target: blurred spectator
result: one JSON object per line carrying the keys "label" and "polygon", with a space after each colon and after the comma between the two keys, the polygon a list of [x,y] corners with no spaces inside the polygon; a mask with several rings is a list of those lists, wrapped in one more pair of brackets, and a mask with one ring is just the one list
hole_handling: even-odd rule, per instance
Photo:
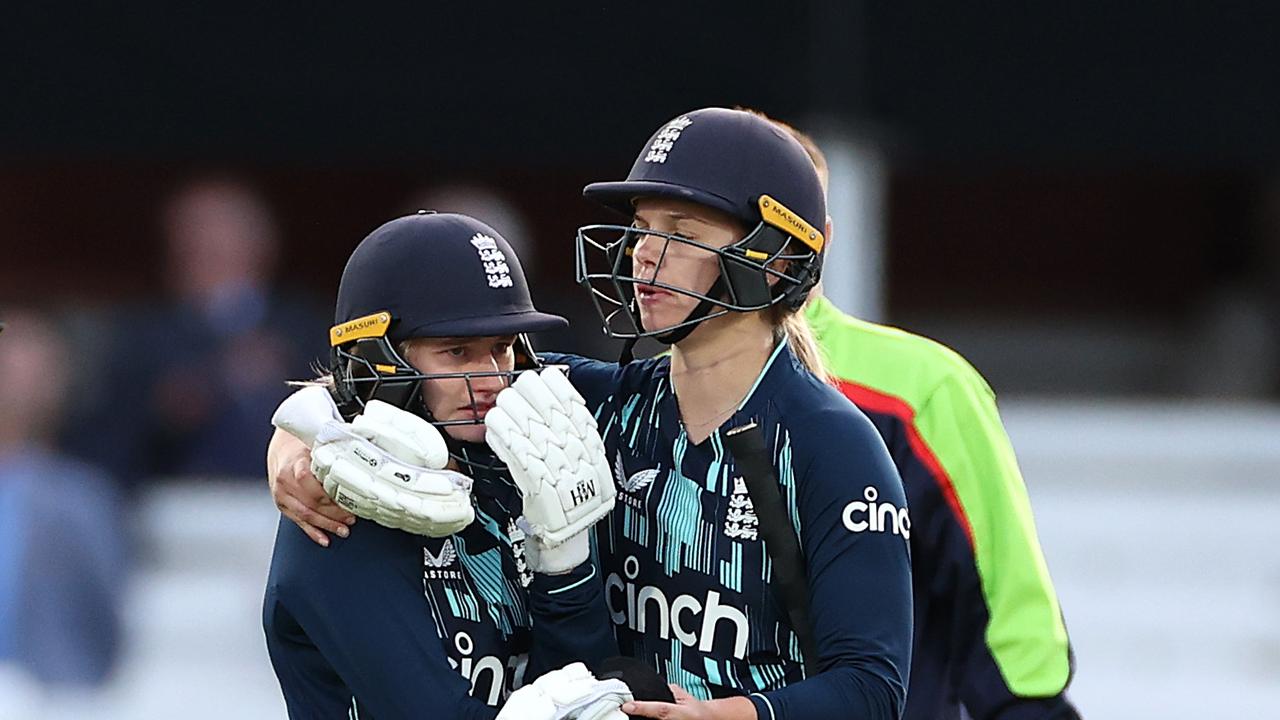
{"label": "blurred spectator", "polygon": [[255,477],[261,474],[272,408],[287,394],[284,379],[310,376],[310,365],[324,356],[323,337],[328,324],[312,306],[272,288],[271,279],[279,248],[275,223],[262,199],[242,183],[221,178],[197,180],[179,191],[164,208],[162,219],[168,254],[166,278],[171,299],[159,306],[126,312],[116,328],[106,370],[107,388],[97,410],[88,414],[87,430],[73,438],[88,457],[98,459],[130,483],[156,476],[186,475]]}
{"label": "blurred spectator", "polygon": [[100,469],[64,457],[53,445],[70,383],[68,349],[60,334],[41,316],[28,312],[4,312],[7,327],[0,337],[0,630],[0,672],[12,686],[15,676],[28,675],[45,684],[91,685],[101,682],[108,675],[120,646],[120,605],[126,570],[122,507],[116,487]]}
{"label": "blurred spectator", "polygon": [[494,190],[482,186],[449,184],[413,193],[402,211],[407,213],[422,209],[468,214],[481,220],[501,233],[513,247],[522,264],[522,268],[530,283],[532,296],[538,307],[566,318],[571,322],[568,328],[539,333],[533,340],[536,349],[578,353],[592,357],[614,359],[621,346],[603,334],[585,290],[576,285],[573,265],[567,263],[562,266],[548,267],[542,260],[548,253],[540,250],[552,242],[572,245],[572,238],[533,239],[524,215],[515,204]]}

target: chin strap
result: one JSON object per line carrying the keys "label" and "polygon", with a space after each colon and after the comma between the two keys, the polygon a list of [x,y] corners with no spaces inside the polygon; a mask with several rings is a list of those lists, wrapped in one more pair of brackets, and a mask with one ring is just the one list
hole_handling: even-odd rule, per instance
{"label": "chin strap", "polygon": [[[654,336],[657,341],[667,345],[673,345],[683,340],[697,328],[701,320],[705,319],[717,303],[713,300],[703,299],[697,304],[679,325],[683,325],[666,333]],[[727,285],[722,274],[716,280],[705,294],[707,298],[719,298],[724,294]]]}
{"label": "chin strap", "polygon": [[[717,304],[714,300],[701,300],[679,324],[682,326],[668,332],[652,336],[657,341],[666,345],[673,345],[685,339],[701,322],[696,322],[705,318]],[[634,358],[634,349],[639,337],[633,337],[625,340],[619,358],[619,364],[624,365],[629,364]],[[709,298],[719,297],[725,292],[726,284],[722,276],[717,278],[705,295]],[[630,310],[637,329],[641,328],[641,321],[638,310]]]}
{"label": "chin strap", "polygon": [[620,353],[618,361],[620,365],[626,365],[634,360],[634,350],[639,338],[633,337],[624,340],[622,349]]}

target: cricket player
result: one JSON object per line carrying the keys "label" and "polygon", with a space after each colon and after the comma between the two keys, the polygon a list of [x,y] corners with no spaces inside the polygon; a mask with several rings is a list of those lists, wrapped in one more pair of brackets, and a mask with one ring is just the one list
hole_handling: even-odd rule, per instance
{"label": "cricket player", "polygon": [[[899,718],[908,682],[911,640],[910,521],[900,480],[883,443],[868,420],[817,375],[818,355],[798,312],[821,269],[825,201],[815,169],[796,140],[766,120],[738,111],[708,107],[665,123],[643,148],[625,182],[589,185],[586,194],[626,213],[631,225],[584,227],[579,234],[579,280],[592,289],[609,333],[622,338],[653,337],[672,346],[668,356],[619,365],[569,356],[545,356],[570,367],[569,378],[595,412],[618,485],[618,508],[598,530],[596,542],[608,614],[624,653],[643,660],[681,688],[678,703],[628,702],[622,710],[637,717],[737,719]],[[759,479],[780,497],[777,519],[800,548],[794,562],[775,563],[762,535],[766,507],[756,508],[750,496]],[[735,431],[758,430],[766,478],[728,449]],[[775,578],[801,570],[809,616],[798,623],[788,594],[779,594]],[[510,443],[494,442],[512,431],[502,413],[485,417],[491,445],[512,467],[520,462]],[[285,471],[274,485],[277,498],[312,492],[299,474]],[[269,463],[275,468],[292,468],[286,451]],[[591,271],[593,260],[603,258],[605,270]]]}
{"label": "cricket player", "polygon": [[[314,445],[311,468],[341,506],[379,520],[324,549],[281,518],[262,612],[269,653],[292,718],[419,718],[492,720],[508,695],[542,673],[575,661],[593,662],[617,654],[596,568],[588,559],[587,531],[613,504],[612,476],[590,413],[558,369],[528,370],[512,384],[515,369],[541,367],[523,334],[564,324],[564,320],[535,310],[517,257],[497,231],[463,215],[421,214],[388,221],[359,244],[345,268],[338,293],[330,383],[301,390],[280,406],[273,421]],[[616,708],[631,695],[616,680],[598,681],[580,664],[522,688],[510,716],[534,720],[621,718]],[[541,445],[516,466],[505,467],[486,443],[483,422],[501,395],[510,429],[500,437],[509,446]],[[542,443],[553,422],[560,445]]]}

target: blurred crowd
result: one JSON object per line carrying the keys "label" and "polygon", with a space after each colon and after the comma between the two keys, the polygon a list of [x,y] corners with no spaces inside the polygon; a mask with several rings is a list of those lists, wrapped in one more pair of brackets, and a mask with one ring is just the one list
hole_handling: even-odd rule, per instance
{"label": "blurred crowd", "polygon": [[[86,313],[47,307],[0,305],[0,320],[7,325],[0,337],[0,693],[12,695],[17,687],[93,687],[107,680],[121,648],[121,606],[131,558],[138,556],[130,520],[131,501],[150,484],[181,478],[261,483],[272,409],[289,392],[285,380],[311,377],[325,365],[330,311],[319,298],[292,293],[280,282],[281,236],[272,211],[260,192],[231,177],[204,177],[192,180],[169,197],[158,217],[165,241],[165,286],[152,300]],[[533,264],[538,253],[525,251],[530,236],[521,214],[509,201],[482,187],[451,186],[414,192],[403,205],[406,213],[418,207],[469,213],[487,218]],[[538,289],[540,307],[572,316],[575,329],[539,340],[552,346],[609,352],[586,305],[577,301],[575,286]]]}
{"label": "blurred crowd", "polygon": [[[180,477],[261,483],[271,410],[289,392],[285,380],[312,377],[327,362],[328,297],[291,291],[282,276],[282,232],[270,204],[254,187],[231,176],[193,178],[167,197],[157,216],[164,241],[164,288],[156,288],[149,300],[88,312],[41,306],[0,304],[0,318],[7,326],[0,338],[0,697],[16,686],[96,686],[108,678],[122,646],[121,607],[131,559],[138,557],[130,514],[134,500],[148,485]],[[1280,275],[1280,191],[1266,196],[1259,233],[1269,239],[1260,257],[1235,262],[1239,283],[1226,285],[1202,307],[1196,347],[1182,363],[1194,371],[1180,385],[1186,394],[1227,399],[1275,397],[1280,363],[1280,302],[1273,279]],[[397,209],[405,213],[421,208],[468,213],[485,219],[512,243],[531,278],[564,276],[557,268],[540,268],[530,223],[514,202],[485,186],[449,185],[409,193]],[[591,305],[571,282],[537,282],[533,295],[540,308],[570,318],[570,328],[534,339],[538,346],[612,358],[618,346],[603,336]],[[1151,373],[1160,364],[1144,362],[1142,372]],[[1125,353],[1111,353],[1132,367]],[[368,218],[369,229],[385,218]]]}

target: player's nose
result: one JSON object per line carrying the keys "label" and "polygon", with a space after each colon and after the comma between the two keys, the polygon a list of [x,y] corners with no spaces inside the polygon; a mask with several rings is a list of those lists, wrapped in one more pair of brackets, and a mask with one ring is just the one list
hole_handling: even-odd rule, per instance
{"label": "player's nose", "polygon": [[632,252],[633,275],[639,279],[651,280],[655,277],[663,254],[666,238],[646,233],[640,231]]}

